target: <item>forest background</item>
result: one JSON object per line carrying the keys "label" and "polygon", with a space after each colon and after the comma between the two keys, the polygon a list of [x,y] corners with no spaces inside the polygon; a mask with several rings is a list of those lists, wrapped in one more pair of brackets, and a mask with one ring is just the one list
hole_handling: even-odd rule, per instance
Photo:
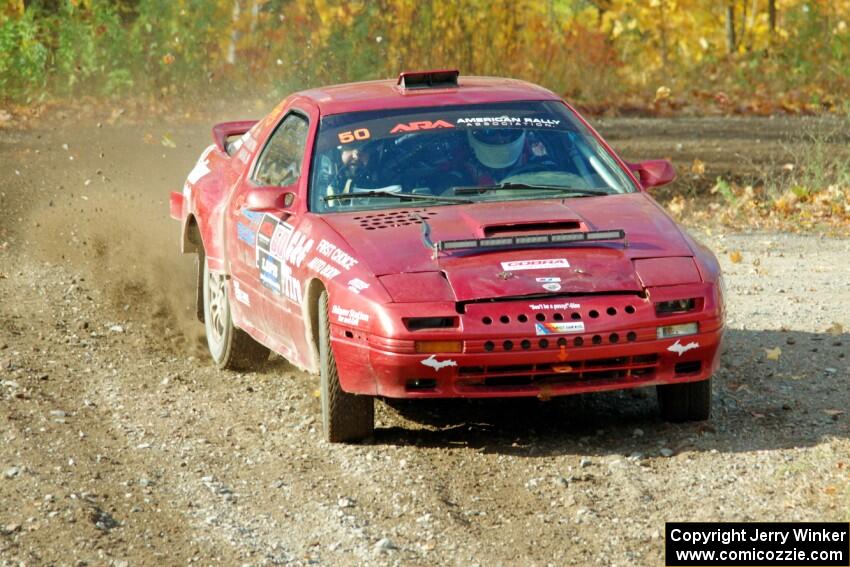
{"label": "forest background", "polygon": [[0,99],[24,104],[86,95],[198,101],[199,94],[224,98],[250,88],[276,98],[303,87],[396,76],[403,69],[456,67],[466,74],[510,76],[542,84],[592,112],[613,110],[653,112],[691,108],[701,112],[798,113],[829,111],[845,113],[850,83],[850,0],[373,0],[6,0],[0,11]]}

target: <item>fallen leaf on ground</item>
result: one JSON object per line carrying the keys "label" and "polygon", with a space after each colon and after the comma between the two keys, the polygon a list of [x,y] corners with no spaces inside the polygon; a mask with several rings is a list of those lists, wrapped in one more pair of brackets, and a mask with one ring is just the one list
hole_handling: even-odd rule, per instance
{"label": "fallen leaf on ground", "polygon": [[700,176],[705,173],[705,166],[704,162],[698,159],[694,159],[693,163],[691,167],[691,172],[695,175]]}
{"label": "fallen leaf on ground", "polygon": [[780,347],[774,347],[776,348],[769,349],[765,348],[766,358],[769,360],[777,361],[780,357],[782,352]]}
{"label": "fallen leaf on ground", "polygon": [[842,334],[844,330],[842,325],[837,322],[833,322],[831,326],[827,330],[828,333],[833,336],[837,336]]}
{"label": "fallen leaf on ground", "polygon": [[844,410],[830,409],[824,409],[823,412],[828,415],[831,416],[837,416],[841,415],[845,413]]}
{"label": "fallen leaf on ground", "polygon": [[743,257],[742,253],[738,250],[736,250],[729,253],[729,258],[731,262],[736,264],[741,262],[743,258]]}
{"label": "fallen leaf on ground", "polygon": [[759,413],[760,412],[756,412],[752,411],[754,412],[750,412],[753,417],[757,419],[761,419],[766,417],[765,414]]}
{"label": "fallen leaf on ground", "polygon": [[162,145],[169,148],[175,148],[177,147],[175,143],[170,137],[167,133],[162,136],[161,141]]}
{"label": "fallen leaf on ground", "polygon": [[658,102],[667,99],[671,96],[671,88],[664,86],[660,86],[656,92],[655,98],[655,102]]}

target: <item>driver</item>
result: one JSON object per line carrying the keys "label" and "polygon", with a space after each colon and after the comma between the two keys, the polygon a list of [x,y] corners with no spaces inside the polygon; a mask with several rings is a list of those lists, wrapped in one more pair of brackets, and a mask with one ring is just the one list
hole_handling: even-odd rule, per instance
{"label": "driver", "polygon": [[340,163],[333,185],[334,189],[338,192],[347,193],[356,187],[361,188],[374,186],[375,180],[375,168],[369,166],[372,159],[372,150],[366,142],[352,142],[339,147]]}
{"label": "driver", "polygon": [[477,159],[478,164],[473,165],[473,174],[478,184],[486,185],[495,183],[507,176],[511,168],[518,164],[524,153],[526,141],[526,131],[521,129],[501,128],[486,128],[467,130],[468,141]]}

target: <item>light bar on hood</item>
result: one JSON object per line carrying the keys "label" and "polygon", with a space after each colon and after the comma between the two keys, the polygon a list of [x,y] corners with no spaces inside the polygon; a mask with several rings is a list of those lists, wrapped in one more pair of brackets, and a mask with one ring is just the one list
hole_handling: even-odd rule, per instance
{"label": "light bar on hood", "polygon": [[621,229],[613,230],[561,233],[506,237],[498,237],[478,239],[472,239],[440,241],[435,244],[436,250],[456,250],[478,248],[515,247],[525,247],[531,245],[563,244],[581,242],[613,240],[622,240],[627,247],[625,231]]}

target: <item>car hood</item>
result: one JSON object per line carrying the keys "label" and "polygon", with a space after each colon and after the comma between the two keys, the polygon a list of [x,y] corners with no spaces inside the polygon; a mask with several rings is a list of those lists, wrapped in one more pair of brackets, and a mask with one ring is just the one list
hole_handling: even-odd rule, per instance
{"label": "car hood", "polygon": [[[442,273],[450,285],[454,301],[466,301],[486,298],[571,293],[621,292],[640,291],[644,287],[632,261],[642,258],[685,257],[693,254],[678,227],[644,192],[611,196],[570,199],[479,203],[425,208],[411,208],[324,215],[324,219],[349,245],[355,256],[377,276],[422,273]],[[620,229],[625,231],[628,246],[618,241],[491,251],[443,251],[436,257],[423,243],[420,217],[427,221],[433,241],[566,232]],[[395,285],[404,286],[404,278],[394,277]],[[388,288],[391,296],[399,295]]]}

